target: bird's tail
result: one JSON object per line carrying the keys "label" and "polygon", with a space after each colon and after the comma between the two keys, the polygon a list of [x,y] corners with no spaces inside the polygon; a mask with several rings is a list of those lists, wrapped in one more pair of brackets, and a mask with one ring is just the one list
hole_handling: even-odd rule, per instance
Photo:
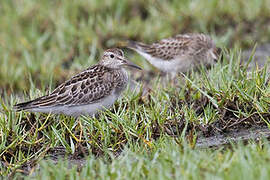
{"label": "bird's tail", "polygon": [[222,62],[223,56],[222,49],[220,47],[216,47],[213,52],[215,56],[215,61],[218,61],[220,59]]}
{"label": "bird's tail", "polygon": [[31,101],[27,102],[16,104],[13,106],[13,109],[16,111],[20,111],[30,109],[31,105]]}
{"label": "bird's tail", "polygon": [[40,105],[39,101],[43,99],[45,96],[43,96],[38,98],[37,98],[33,100],[17,104],[14,105],[13,108],[15,111],[19,111],[33,109],[31,108],[39,107]]}
{"label": "bird's tail", "polygon": [[125,47],[138,51],[143,51],[143,52],[150,47],[149,46],[149,45],[139,42],[130,40],[127,42],[127,46]]}

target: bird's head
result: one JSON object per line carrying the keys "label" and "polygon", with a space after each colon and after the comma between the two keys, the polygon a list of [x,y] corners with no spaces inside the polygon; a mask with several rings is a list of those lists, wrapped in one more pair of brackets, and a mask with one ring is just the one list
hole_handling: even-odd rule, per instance
{"label": "bird's head", "polygon": [[125,66],[127,66],[139,69],[141,70],[141,68],[135,64],[124,57],[124,55],[123,51],[117,48],[112,48],[114,49],[109,49],[105,51],[104,52],[100,62],[101,65],[114,69],[118,69],[121,68]]}

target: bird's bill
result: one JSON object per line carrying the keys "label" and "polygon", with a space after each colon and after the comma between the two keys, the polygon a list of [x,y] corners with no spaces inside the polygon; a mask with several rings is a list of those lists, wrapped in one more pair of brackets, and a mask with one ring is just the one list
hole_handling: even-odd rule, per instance
{"label": "bird's bill", "polygon": [[124,64],[123,65],[127,66],[141,70],[143,69],[134,63],[126,59],[122,59],[124,60]]}

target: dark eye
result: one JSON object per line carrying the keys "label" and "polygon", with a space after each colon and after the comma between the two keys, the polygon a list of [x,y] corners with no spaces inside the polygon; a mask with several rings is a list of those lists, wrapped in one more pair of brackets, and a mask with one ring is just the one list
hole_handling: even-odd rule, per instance
{"label": "dark eye", "polygon": [[110,58],[114,58],[114,55],[112,54],[111,53]]}

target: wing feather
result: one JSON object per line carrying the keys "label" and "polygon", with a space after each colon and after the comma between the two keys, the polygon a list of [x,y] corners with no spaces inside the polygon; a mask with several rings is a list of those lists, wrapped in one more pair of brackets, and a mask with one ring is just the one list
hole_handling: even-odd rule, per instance
{"label": "wing feather", "polygon": [[43,108],[57,106],[62,105],[69,106],[89,104],[94,103],[99,101],[106,96],[111,94],[116,85],[111,78],[105,78],[113,75],[110,69],[100,65],[96,65],[91,67],[79,74],[73,77],[59,86],[50,94],[36,99],[28,102],[22,103],[15,105],[15,109],[20,110],[30,109],[35,108]]}
{"label": "wing feather", "polygon": [[148,54],[155,58],[166,60],[172,60],[176,58],[177,57],[183,56],[183,57],[201,53],[214,45],[210,37],[206,35],[202,34],[195,34],[189,33],[191,34],[180,34],[170,38],[164,39],[156,43],[149,45],[142,43],[138,42],[130,41],[128,47]]}

